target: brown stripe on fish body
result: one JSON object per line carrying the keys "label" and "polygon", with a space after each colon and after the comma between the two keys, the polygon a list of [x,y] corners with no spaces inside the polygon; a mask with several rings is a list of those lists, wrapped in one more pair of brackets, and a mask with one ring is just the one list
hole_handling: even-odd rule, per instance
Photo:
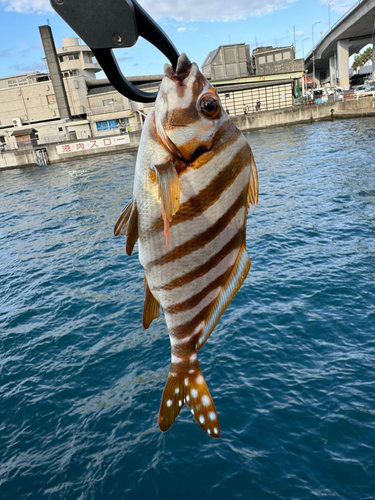
{"label": "brown stripe on fish body", "polygon": [[[176,355],[190,354],[190,352],[196,352],[195,344],[193,348],[192,341],[196,342],[203,330],[205,320],[210,310],[212,304],[209,304],[189,321],[181,325],[176,326],[172,328],[168,327],[170,336],[174,341],[171,342],[172,346],[172,353]],[[183,341],[189,339],[185,342]]]}
{"label": "brown stripe on fish body", "polygon": [[[219,199],[220,195],[230,186],[245,167],[249,165],[249,148],[245,143],[240,150],[235,154],[231,160],[216,176],[208,185],[181,205],[178,211],[173,217],[170,226],[172,227],[178,224],[194,218],[200,215],[204,212]],[[154,226],[156,231],[164,229],[164,222],[161,216]]]}
{"label": "brown stripe on fish body", "polygon": [[217,235],[223,231],[240,209],[246,206],[248,187],[246,186],[242,191],[234,202],[224,214],[210,227],[185,243],[175,248],[160,258],[150,262],[147,266],[149,268],[155,266],[159,266],[178,259],[203,247],[209,242],[213,240]]}
{"label": "brown stripe on fish body", "polygon": [[[184,232],[187,226],[194,226],[194,221],[177,226],[180,238],[174,238],[182,243],[174,248],[183,247],[183,244],[188,242],[186,237],[191,239],[191,234],[195,235],[199,232],[201,234],[211,230],[211,240],[205,246],[183,256],[179,259],[172,260],[161,265],[151,266],[146,262],[146,269],[152,282],[152,286],[158,288],[175,279],[178,278],[196,268],[198,264],[202,264],[209,260],[221,248],[227,244],[240,229],[245,229],[246,219],[246,207],[240,208],[233,218],[229,222],[225,230],[216,232],[212,230],[213,222],[221,219],[220,215],[224,215],[233,203],[233,199],[238,196],[239,189],[233,192],[233,197],[226,195],[226,203],[219,206],[220,212],[217,217],[209,218],[205,219],[202,215],[201,228],[198,224],[192,234],[190,228],[186,235]],[[154,233],[154,237],[157,234],[162,238],[164,233]],[[202,223],[205,224],[202,228]],[[158,240],[155,240],[156,245]]]}
{"label": "brown stripe on fish body", "polygon": [[156,287],[156,291],[164,290],[162,291],[174,290],[194,281],[208,273],[211,269],[215,267],[229,254],[234,250],[240,248],[244,240],[244,230],[242,227],[230,241],[226,244],[214,255],[208,260],[182,276],[177,278],[162,286]]}

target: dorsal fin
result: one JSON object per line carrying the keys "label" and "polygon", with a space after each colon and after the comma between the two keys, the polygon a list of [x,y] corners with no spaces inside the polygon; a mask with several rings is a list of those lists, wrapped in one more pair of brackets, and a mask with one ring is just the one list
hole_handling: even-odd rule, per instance
{"label": "dorsal fin", "polygon": [[136,202],[132,199],[126,206],[123,211],[116,223],[114,229],[114,236],[122,235],[126,235],[126,253],[130,256],[133,250],[134,246],[138,239],[138,211],[137,207]]}
{"label": "dorsal fin", "polygon": [[248,201],[247,207],[248,209],[250,204],[255,206],[258,202],[258,177],[257,170],[255,162],[252,151],[251,152],[251,160],[250,167],[251,165],[250,176],[249,187],[248,196],[247,203]]}
{"label": "dorsal fin", "polygon": [[159,302],[155,298],[149,288],[147,281],[145,276],[144,280],[145,292],[144,310],[143,308],[142,324],[144,329],[148,329],[152,321],[160,316],[161,312],[161,308]]}
{"label": "dorsal fin", "polygon": [[243,242],[239,253],[227,281],[222,288],[219,294],[213,303],[207,316],[205,321],[205,325],[201,334],[197,341],[196,346],[197,351],[203,346],[229,304],[241,286],[249,271],[251,263],[244,244]]}

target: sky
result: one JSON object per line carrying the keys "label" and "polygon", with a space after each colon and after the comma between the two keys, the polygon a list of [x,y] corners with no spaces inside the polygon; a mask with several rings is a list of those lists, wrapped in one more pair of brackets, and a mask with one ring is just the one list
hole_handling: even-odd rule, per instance
{"label": "sky", "polygon": [[[316,43],[329,29],[329,21],[331,27],[359,0],[139,0],[142,7],[151,15],[170,38],[180,53],[185,52],[191,60],[201,66],[209,52],[222,45],[238,43],[250,44],[250,50],[260,46],[286,46],[295,43],[297,58],[306,56],[312,48],[312,42]],[[35,71],[47,72],[38,26],[49,24],[52,29],[56,47],[61,47],[63,38],[77,35],[52,9],[48,0],[0,0],[0,78]],[[161,74],[167,59],[155,48],[140,37],[134,47],[114,51],[121,69],[125,76]],[[97,77],[104,77],[104,73],[98,73]]]}

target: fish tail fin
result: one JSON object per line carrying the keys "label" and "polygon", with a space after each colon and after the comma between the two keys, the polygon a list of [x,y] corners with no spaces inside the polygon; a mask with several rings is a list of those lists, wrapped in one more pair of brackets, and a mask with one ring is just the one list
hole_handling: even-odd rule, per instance
{"label": "fish tail fin", "polygon": [[166,432],[173,424],[184,404],[189,407],[198,425],[211,437],[216,438],[220,437],[220,426],[216,410],[211,396],[197,360],[193,364],[189,364],[189,368],[187,372],[183,371],[179,372],[174,371],[176,365],[172,365],[163,393],[159,414],[159,426],[162,432]]}

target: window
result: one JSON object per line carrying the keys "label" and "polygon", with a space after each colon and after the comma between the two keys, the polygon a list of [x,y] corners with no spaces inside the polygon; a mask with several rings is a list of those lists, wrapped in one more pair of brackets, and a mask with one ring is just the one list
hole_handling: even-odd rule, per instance
{"label": "window", "polygon": [[55,94],[53,94],[45,96],[47,97],[47,101],[48,105],[51,105],[56,103],[56,98]]}
{"label": "window", "polygon": [[277,53],[276,55],[275,53],[275,61],[279,61],[282,60],[282,55],[281,53]]}
{"label": "window", "polygon": [[63,132],[63,128],[62,127],[58,127],[58,132]]}
{"label": "window", "polygon": [[291,58],[290,56],[290,52],[284,52],[283,55],[283,59],[286,60],[287,60]]}
{"label": "window", "polygon": [[265,64],[266,61],[265,56],[261,56],[260,58],[259,56],[258,62],[260,65],[263,64]]}
{"label": "window", "polygon": [[76,53],[77,54],[72,54],[68,56],[68,60],[77,60],[79,59],[79,55]]}
{"label": "window", "polygon": [[103,107],[110,106],[114,105],[116,101],[116,100],[112,98],[113,99],[106,99],[102,101],[103,105]]}
{"label": "window", "polygon": [[10,87],[14,87],[18,86],[18,84],[17,79],[10,79],[12,80],[8,80],[8,86]]}
{"label": "window", "polygon": [[269,54],[271,55],[267,55],[267,63],[273,63],[273,54]]}
{"label": "window", "polygon": [[[126,119],[121,119],[123,120],[111,120],[96,122],[96,124],[98,132],[109,130],[111,130],[119,128]],[[127,122],[125,122],[126,126]]]}

